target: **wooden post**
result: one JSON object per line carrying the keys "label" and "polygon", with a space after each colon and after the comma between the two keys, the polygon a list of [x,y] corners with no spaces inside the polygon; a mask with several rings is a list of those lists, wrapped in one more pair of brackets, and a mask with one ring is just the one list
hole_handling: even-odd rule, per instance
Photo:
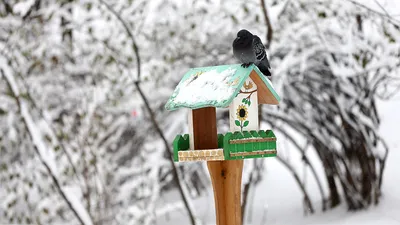
{"label": "wooden post", "polygon": [[229,160],[227,161],[208,161],[207,163],[213,186],[217,221],[217,225],[242,225],[241,216],[241,184],[243,164],[243,160]]}
{"label": "wooden post", "polygon": [[[243,160],[230,160],[228,161],[211,161],[207,162],[208,167],[212,182],[214,193],[217,225],[241,225],[241,183],[243,164]],[[216,118],[216,111],[214,107],[209,107],[192,110],[192,113],[194,149],[198,150],[205,149],[214,149],[218,148]]]}

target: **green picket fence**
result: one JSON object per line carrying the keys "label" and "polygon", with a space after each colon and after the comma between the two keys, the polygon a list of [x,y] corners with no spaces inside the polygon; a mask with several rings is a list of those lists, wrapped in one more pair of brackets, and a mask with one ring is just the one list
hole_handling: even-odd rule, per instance
{"label": "green picket fence", "polygon": [[[224,135],[222,134],[218,134],[218,148],[223,148],[224,152],[224,156],[225,160],[234,160],[251,158],[255,158],[272,157],[277,155],[276,146],[276,137],[272,130],[261,130],[259,131],[229,132]],[[178,151],[184,151],[189,149],[189,134],[183,135],[177,135],[173,142],[174,154],[174,161],[179,161],[178,156]]]}

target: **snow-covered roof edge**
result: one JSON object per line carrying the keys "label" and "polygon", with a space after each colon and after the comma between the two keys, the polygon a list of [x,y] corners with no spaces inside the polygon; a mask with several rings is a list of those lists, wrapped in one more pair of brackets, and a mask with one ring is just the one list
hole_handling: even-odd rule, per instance
{"label": "snow-covered roof edge", "polygon": [[[247,68],[243,68],[240,64],[235,64],[231,65],[223,65],[211,67],[206,67],[192,68],[185,74],[180,82],[175,89],[173,95],[169,99],[165,106],[166,109],[172,111],[181,108],[186,108],[195,109],[207,107],[212,107],[223,108],[228,107],[233,100],[237,95],[246,80],[252,73],[254,71],[261,80],[264,85],[273,96],[276,103],[280,101],[280,97],[279,96],[274,89],[269,79],[262,74],[258,67],[253,64]],[[193,71],[191,70],[204,71],[209,71],[215,68],[220,68],[218,67],[235,68],[240,71],[234,73],[235,75],[240,74],[239,81],[235,86],[234,92],[230,96],[230,97],[221,101],[216,100],[212,101],[205,102],[201,104],[182,103],[178,103],[174,102],[175,97],[177,92],[179,93],[179,87],[182,83],[186,81],[185,77]]]}
{"label": "snow-covered roof edge", "polygon": [[273,86],[271,81],[261,72],[257,66],[253,65],[253,69],[258,75],[269,90],[278,102],[280,102],[280,97],[276,92],[276,91]]}

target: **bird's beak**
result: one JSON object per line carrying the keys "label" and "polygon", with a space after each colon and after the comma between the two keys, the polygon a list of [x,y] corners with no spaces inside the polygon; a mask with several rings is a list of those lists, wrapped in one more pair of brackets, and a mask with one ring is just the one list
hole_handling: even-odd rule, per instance
{"label": "bird's beak", "polygon": [[240,37],[235,38],[238,40],[240,40]]}

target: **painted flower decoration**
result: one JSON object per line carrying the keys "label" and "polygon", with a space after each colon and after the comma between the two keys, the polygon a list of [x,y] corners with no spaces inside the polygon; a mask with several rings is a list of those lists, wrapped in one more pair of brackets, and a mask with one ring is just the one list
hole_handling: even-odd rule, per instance
{"label": "painted flower decoration", "polygon": [[246,106],[244,105],[239,105],[239,107],[237,109],[237,113],[236,113],[238,120],[243,121],[245,121],[247,119],[248,115],[248,110]]}
{"label": "painted flower decoration", "polygon": [[243,131],[243,128],[248,126],[249,125],[249,121],[247,121],[248,114],[248,110],[246,106],[244,105],[239,105],[237,109],[237,114],[236,112],[237,120],[235,120],[235,125],[240,127],[240,130]]}

